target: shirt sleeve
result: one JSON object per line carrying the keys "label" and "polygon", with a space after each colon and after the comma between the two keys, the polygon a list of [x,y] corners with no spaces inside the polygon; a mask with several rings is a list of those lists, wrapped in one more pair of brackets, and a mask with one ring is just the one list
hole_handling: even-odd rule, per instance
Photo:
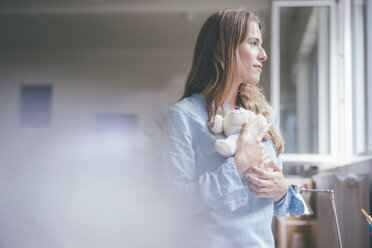
{"label": "shirt sleeve", "polygon": [[228,158],[214,170],[203,173],[196,176],[195,159],[195,153],[193,143],[193,135],[189,122],[189,117],[185,113],[178,111],[170,110],[165,121],[164,132],[164,154],[165,172],[167,183],[166,183],[170,196],[170,200],[172,207],[183,215],[189,216],[211,209],[217,210],[222,209],[233,211],[247,203],[248,199],[248,195],[239,176],[235,166],[233,156]]}
{"label": "shirt sleeve", "polygon": [[278,216],[279,217],[284,216],[289,213],[291,213],[297,215],[302,215],[304,212],[305,208],[303,202],[295,195],[294,191],[290,185],[286,194],[279,202],[278,202],[274,204],[274,216]]}

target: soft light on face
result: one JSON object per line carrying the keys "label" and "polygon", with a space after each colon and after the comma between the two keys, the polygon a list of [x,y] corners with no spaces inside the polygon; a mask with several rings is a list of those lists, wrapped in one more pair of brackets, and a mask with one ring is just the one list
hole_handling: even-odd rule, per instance
{"label": "soft light on face", "polygon": [[259,82],[263,64],[262,63],[267,60],[267,56],[265,51],[262,47],[262,38],[260,29],[258,23],[252,21],[249,27],[249,31],[247,36],[245,40],[238,46],[237,55],[239,67],[238,70],[238,74],[239,84],[242,83],[255,85]]}

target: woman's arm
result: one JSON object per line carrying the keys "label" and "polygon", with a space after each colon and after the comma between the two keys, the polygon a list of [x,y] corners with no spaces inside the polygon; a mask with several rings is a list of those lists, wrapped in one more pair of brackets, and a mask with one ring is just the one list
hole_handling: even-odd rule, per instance
{"label": "woman's arm", "polygon": [[281,169],[273,160],[268,163],[264,165],[267,167],[273,169],[273,171],[266,171],[259,168],[255,166],[251,167],[253,174],[249,173],[246,173],[246,177],[247,181],[246,182],[249,188],[252,193],[259,197],[273,198],[275,203],[279,202],[286,194],[288,190],[289,184],[285,179]]}
{"label": "woman's arm", "polygon": [[[261,197],[266,197],[274,199],[274,216],[283,216],[290,212],[299,215],[303,214],[304,206],[302,202],[296,196],[292,188],[289,184],[284,177],[282,170],[283,165],[282,164],[281,156],[279,155],[276,159],[276,164],[273,160],[267,165],[273,169],[272,173],[255,167],[251,168],[253,173],[258,176],[253,176],[252,174],[246,173],[246,182],[250,190],[254,195]],[[278,120],[275,113],[271,108],[271,115],[273,120],[273,124],[278,128]]]}
{"label": "woman's arm", "polygon": [[261,169],[256,167],[252,167],[252,172],[258,176],[255,176],[249,173],[246,174],[247,184],[251,192],[255,195],[259,197],[272,198],[274,199],[274,216],[283,216],[289,213],[293,213],[299,215],[303,214],[304,210],[304,206],[302,202],[296,196],[292,188],[289,184],[285,179],[280,167],[275,163],[272,160],[268,166],[273,168],[273,172],[265,171]]}
{"label": "woman's arm", "polygon": [[164,131],[164,154],[165,170],[167,182],[166,184],[171,198],[170,200],[176,211],[185,216],[189,216],[211,209],[226,209],[233,211],[247,203],[249,198],[237,171],[233,157],[228,158],[214,170],[197,175],[195,165],[195,153],[193,145],[193,131],[190,127],[190,117],[181,111],[172,109],[168,113],[165,124]]}

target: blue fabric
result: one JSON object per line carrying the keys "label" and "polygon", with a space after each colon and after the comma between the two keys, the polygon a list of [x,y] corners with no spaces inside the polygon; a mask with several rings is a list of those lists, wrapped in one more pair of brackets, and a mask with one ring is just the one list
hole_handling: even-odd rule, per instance
{"label": "blue fabric", "polygon": [[[188,98],[184,99],[171,107],[168,112],[164,129],[165,139],[164,156],[167,188],[170,194],[170,202],[174,211],[172,219],[174,223],[173,230],[174,239],[177,244],[185,244],[185,247],[217,247],[221,248],[228,247],[274,247],[274,241],[271,226],[273,215],[283,216],[290,211],[300,215],[303,211],[303,205],[296,197],[291,187],[283,198],[274,205],[273,198],[263,198],[257,197],[250,192],[245,182],[245,174],[239,175],[236,169],[233,157],[225,158],[215,151],[214,144],[218,136],[211,134],[206,126],[208,119],[208,114],[203,102],[203,95],[196,94]],[[280,155],[277,159],[273,145],[265,140],[264,145],[272,160],[282,167]]]}

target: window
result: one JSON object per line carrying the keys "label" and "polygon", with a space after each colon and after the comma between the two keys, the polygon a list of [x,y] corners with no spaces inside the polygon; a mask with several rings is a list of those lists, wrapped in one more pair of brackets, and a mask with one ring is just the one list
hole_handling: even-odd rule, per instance
{"label": "window", "polygon": [[332,45],[335,38],[334,15],[334,1],[273,1],[271,53],[271,102],[273,106],[279,113],[280,125],[286,143],[284,160],[290,156],[297,158],[302,155],[320,155],[329,156],[333,153],[332,146],[335,141],[331,139],[333,131],[331,127],[332,121],[331,114],[333,95],[331,89],[334,78],[334,57],[335,49]]}
{"label": "window", "polygon": [[312,153],[328,154],[330,151],[329,115],[330,99],[329,91],[330,73],[329,14],[329,7],[281,7],[280,12],[280,100],[280,125],[283,131],[286,142],[286,153]]}
{"label": "window", "polygon": [[286,162],[327,163],[335,164],[348,162],[358,155],[371,154],[372,149],[372,102],[371,98],[372,92],[372,73],[367,70],[372,64],[371,60],[372,48],[371,0],[353,0],[340,4],[335,1],[324,1],[320,0],[306,1],[289,1],[273,0],[272,5],[271,74],[271,102],[273,107],[279,111],[280,127],[284,134],[286,149],[283,159]]}

